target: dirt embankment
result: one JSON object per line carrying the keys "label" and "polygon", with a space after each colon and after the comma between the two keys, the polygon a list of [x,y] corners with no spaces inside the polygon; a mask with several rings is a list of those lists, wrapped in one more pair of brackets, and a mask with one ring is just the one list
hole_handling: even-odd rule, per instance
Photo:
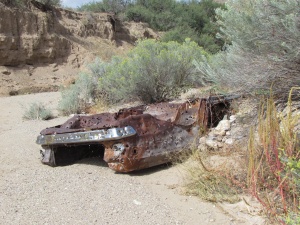
{"label": "dirt embankment", "polygon": [[119,20],[114,15],[105,13],[80,13],[62,9],[58,9],[46,10],[39,8],[32,4],[29,10],[9,8],[1,5],[0,10],[0,87],[0,95],[9,95],[28,93],[52,90],[56,90],[60,85],[68,83],[75,77],[80,69],[87,63],[97,56],[105,60],[109,59],[113,54],[120,54],[129,49],[138,38],[157,38],[156,34],[144,24],[123,23]]}

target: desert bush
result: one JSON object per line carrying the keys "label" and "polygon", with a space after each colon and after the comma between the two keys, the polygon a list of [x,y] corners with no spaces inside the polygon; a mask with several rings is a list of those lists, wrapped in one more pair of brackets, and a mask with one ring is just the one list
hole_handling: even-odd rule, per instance
{"label": "desert bush", "polygon": [[114,57],[111,62],[104,62],[99,59],[88,65],[89,72],[80,74],[79,77],[74,84],[62,90],[62,98],[59,104],[59,110],[62,114],[66,115],[74,113],[81,113],[99,99],[107,104],[112,104],[124,101],[136,100],[140,100],[146,103],[160,102],[170,100],[177,97],[180,93],[197,84],[199,74],[196,70],[192,62],[194,58],[208,57],[208,54],[194,42],[188,39],[182,44],[175,42],[170,42],[166,43],[153,40],[146,40],[138,42],[137,46],[124,57]]}
{"label": "desert bush", "polygon": [[201,46],[207,51],[214,54],[220,50],[224,43],[221,39],[217,39],[216,35],[219,26],[215,22],[215,10],[219,7],[224,8],[224,5],[215,2],[211,0],[181,2],[172,0],[164,1],[150,0],[152,1],[138,1],[126,10],[126,14],[129,20],[140,21],[148,23],[152,29],[168,32],[164,36],[162,40],[167,41],[176,41],[183,43],[186,38],[190,38]]}
{"label": "desert bush", "polygon": [[91,2],[84,4],[76,9],[79,11],[94,12],[94,13],[105,12],[105,9],[102,3],[103,2]]}
{"label": "desert bush", "polygon": [[268,90],[272,84],[274,96],[286,99],[291,87],[300,85],[299,67],[300,59],[300,47],[299,43],[300,37],[300,28],[299,24],[300,16],[300,0],[285,1],[279,0],[239,0],[235,1],[231,0],[226,3],[227,10],[217,9],[218,24],[222,27],[219,36],[223,38],[226,42],[232,44],[226,46],[226,50],[218,54],[205,63],[199,63],[198,67],[200,71],[206,74],[206,81],[210,81],[235,91],[246,93],[254,94]]}
{"label": "desert bush", "polygon": [[117,57],[113,58],[112,62],[107,65],[105,74],[99,78],[99,89],[106,94],[105,98],[109,102],[115,103],[123,100],[138,99],[146,103],[166,101],[177,97],[179,93],[197,84],[198,77],[192,62],[194,58],[206,57],[207,53],[195,43],[187,39],[182,45],[176,42],[168,42],[168,43],[151,40],[140,41],[134,49],[125,58]]}
{"label": "desert bush", "polygon": [[124,13],[125,10],[130,3],[131,5],[131,1],[127,0],[101,0],[103,1],[91,2],[90,2],[79,7],[78,8],[79,11],[99,12],[112,12],[117,14],[122,13]]}
{"label": "desert bush", "polygon": [[297,139],[297,135],[295,128],[299,122],[300,114],[296,112],[292,112],[291,103],[292,90],[289,95],[288,110],[285,116],[278,114],[275,106],[274,99],[270,98],[264,101],[261,108],[261,112],[259,116],[258,131],[259,142],[255,143],[254,132],[251,132],[249,144],[249,185],[251,193],[258,199],[265,208],[267,212],[279,220],[287,215],[285,219],[292,221],[295,219],[294,214],[299,215],[299,202],[300,190],[299,181],[300,175],[299,171],[300,165],[300,147]]}
{"label": "desert bush", "polygon": [[[30,4],[30,0],[0,0],[2,3],[8,6],[20,8],[28,8]],[[42,3],[48,6],[60,6],[61,4],[61,0],[37,0],[37,1]]]}
{"label": "desert bush", "polygon": [[183,43],[184,42],[186,38],[190,38],[191,40],[196,42],[198,39],[198,35],[196,31],[189,26],[185,24],[186,25],[178,26],[168,31],[162,36],[161,41],[167,42],[171,41],[175,41],[179,43]]}
{"label": "desert bush", "polygon": [[204,49],[210,53],[214,54],[220,51],[220,46],[224,45],[222,44],[224,43],[219,41],[215,38],[214,34],[204,33],[205,34],[201,34],[196,41],[197,41],[198,45],[203,47]]}
{"label": "desert bush", "polygon": [[87,74],[89,73],[80,73],[78,79],[74,82],[76,83],[62,90],[61,93],[62,98],[59,102],[58,109],[62,115],[67,115],[81,113],[85,111],[93,102],[93,101],[96,97],[97,93],[97,86],[98,78],[92,77],[97,75],[97,71],[94,72],[96,73]]}
{"label": "desert bush", "polygon": [[0,2],[7,6],[13,7],[17,7],[20,8],[25,6],[28,1],[29,0],[0,0]]}
{"label": "desert bush", "polygon": [[165,41],[178,41],[182,44],[186,38],[190,38],[211,53],[215,53],[220,50],[224,43],[221,39],[217,39],[216,36],[219,26],[219,25],[215,23],[215,10],[219,7],[224,8],[224,4],[217,3],[213,0],[191,1],[185,1],[167,0],[163,1],[157,0],[139,0],[135,1],[131,0],[102,0],[102,1],[87,3],[78,8],[79,11],[104,12],[114,12],[123,21],[131,20],[131,21],[148,23],[151,28],[160,31],[168,32],[165,38]]}
{"label": "desert bush", "polygon": [[36,103],[32,103],[25,111],[23,115],[23,118],[27,120],[45,120],[50,119],[54,116],[53,115],[50,109],[46,108],[47,107],[43,104],[39,102],[34,102]]}
{"label": "desert bush", "polygon": [[47,6],[58,6],[56,7],[61,6],[61,0],[37,0],[37,1],[42,3],[46,5]]}

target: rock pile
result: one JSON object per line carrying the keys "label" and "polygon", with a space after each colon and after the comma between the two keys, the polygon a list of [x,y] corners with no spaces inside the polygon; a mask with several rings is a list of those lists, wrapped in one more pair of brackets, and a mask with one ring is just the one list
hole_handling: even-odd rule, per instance
{"label": "rock pile", "polygon": [[235,115],[230,115],[229,120],[227,115],[224,117],[215,128],[211,128],[210,132],[205,136],[200,138],[199,143],[198,149],[201,151],[217,151],[226,150],[232,147],[241,143],[241,141],[245,141],[247,138],[249,130],[249,125],[241,124],[239,123],[243,120]]}

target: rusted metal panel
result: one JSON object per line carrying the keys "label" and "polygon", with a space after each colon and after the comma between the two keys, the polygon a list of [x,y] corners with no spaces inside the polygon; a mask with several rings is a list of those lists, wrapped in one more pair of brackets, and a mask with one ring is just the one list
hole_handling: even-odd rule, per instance
{"label": "rusted metal panel", "polygon": [[[85,154],[85,150],[84,146],[97,145],[104,147],[104,159],[108,164],[111,169],[120,172],[128,172],[145,168],[165,163],[170,161],[171,155],[188,148],[198,135],[200,129],[205,129],[216,121],[218,117],[225,113],[228,107],[229,99],[223,98],[209,97],[181,103],[161,103],[149,105],[144,105],[120,110],[118,113],[104,113],[87,116],[88,115],[77,115],[68,120],[63,124],[59,126],[43,129],[37,139],[37,143],[41,145],[45,149],[42,162],[56,167],[59,155],[63,155],[66,158],[76,156],[75,159],[79,159]],[[80,146],[80,154],[72,152],[71,148],[75,149]],[[214,112],[210,110],[216,110],[219,112]],[[68,151],[68,154],[61,152]]]}

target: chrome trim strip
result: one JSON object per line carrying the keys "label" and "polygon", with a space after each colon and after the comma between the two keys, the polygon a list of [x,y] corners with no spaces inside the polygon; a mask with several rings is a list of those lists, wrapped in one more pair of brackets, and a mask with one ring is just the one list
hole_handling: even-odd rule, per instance
{"label": "chrome trim strip", "polygon": [[131,126],[127,126],[123,128],[112,128],[105,130],[106,129],[99,130],[95,130],[82,132],[68,133],[61,134],[45,135],[39,135],[37,138],[36,143],[40,145],[44,145],[65,144],[79,143],[96,142],[100,142],[112,140],[117,140],[135,135],[136,131]]}

